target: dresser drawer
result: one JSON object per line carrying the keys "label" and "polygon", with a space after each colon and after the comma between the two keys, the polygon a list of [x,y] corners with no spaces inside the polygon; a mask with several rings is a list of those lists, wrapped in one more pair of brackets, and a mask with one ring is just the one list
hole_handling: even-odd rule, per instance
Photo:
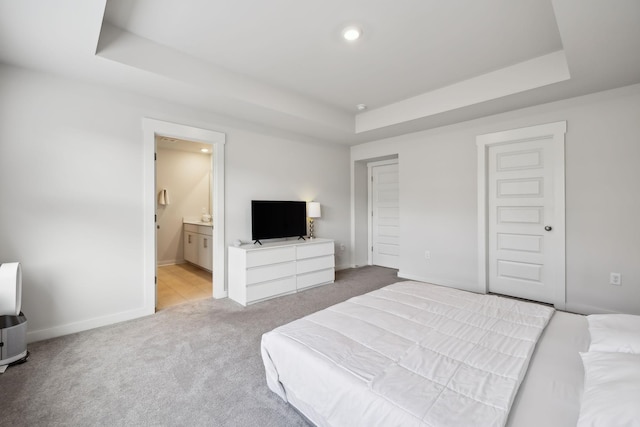
{"label": "dresser drawer", "polygon": [[311,258],[300,260],[296,263],[296,270],[297,274],[307,273],[334,267],[335,264],[333,255]]}
{"label": "dresser drawer", "polygon": [[309,244],[304,244],[297,247],[297,258],[299,259],[316,257],[326,255],[330,255],[334,254],[334,246],[333,242],[325,242],[327,243]]}
{"label": "dresser drawer", "polygon": [[273,297],[279,295],[295,292],[296,288],[296,282],[295,277],[292,276],[287,278],[251,285],[247,287],[247,304],[255,301]]}
{"label": "dresser drawer", "polygon": [[184,231],[199,233],[198,227],[197,225],[184,223],[183,225]]}
{"label": "dresser drawer", "polygon": [[299,275],[296,277],[297,281],[296,285],[298,290],[313,286],[327,283],[335,281],[334,268]]}
{"label": "dresser drawer", "polygon": [[296,272],[295,262],[290,262],[268,265],[247,269],[247,285],[283,278],[289,276],[294,276]]}
{"label": "dresser drawer", "polygon": [[254,250],[247,252],[246,264],[247,268],[290,261],[294,261],[296,254],[294,245],[289,247],[285,247]]}
{"label": "dresser drawer", "polygon": [[210,226],[205,226],[199,225],[198,228],[198,233],[210,236],[212,236],[212,227]]}

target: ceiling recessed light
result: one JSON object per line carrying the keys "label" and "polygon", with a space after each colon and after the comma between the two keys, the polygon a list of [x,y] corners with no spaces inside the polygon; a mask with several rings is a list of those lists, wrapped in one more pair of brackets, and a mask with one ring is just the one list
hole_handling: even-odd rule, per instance
{"label": "ceiling recessed light", "polygon": [[363,111],[367,109],[368,108],[366,104],[357,104],[356,107],[358,111]]}
{"label": "ceiling recessed light", "polygon": [[209,151],[210,150],[206,148],[202,148],[199,150],[203,153],[208,153]]}
{"label": "ceiling recessed light", "polygon": [[342,33],[343,38],[348,41],[354,41],[360,38],[360,37],[362,33],[361,29],[357,27],[352,26],[344,29]]}

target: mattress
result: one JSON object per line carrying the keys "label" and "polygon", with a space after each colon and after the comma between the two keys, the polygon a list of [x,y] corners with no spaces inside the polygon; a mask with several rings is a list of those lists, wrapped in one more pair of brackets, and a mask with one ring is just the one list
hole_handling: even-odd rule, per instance
{"label": "mattress", "polygon": [[[416,282],[400,282],[349,300],[276,329],[262,336],[262,353],[269,387],[313,423],[320,426],[359,425],[448,426],[473,425],[504,426],[538,339],[555,310],[547,306],[487,295],[482,295]],[[518,398],[518,411],[512,425],[529,416]],[[542,387],[533,381],[531,388],[533,394]]]}
{"label": "mattress", "polygon": [[515,398],[507,423],[508,427],[558,427],[575,426],[578,419],[584,379],[584,369],[579,353],[587,351],[590,339],[586,317],[582,315],[556,311],[539,340],[533,355],[526,375]]}

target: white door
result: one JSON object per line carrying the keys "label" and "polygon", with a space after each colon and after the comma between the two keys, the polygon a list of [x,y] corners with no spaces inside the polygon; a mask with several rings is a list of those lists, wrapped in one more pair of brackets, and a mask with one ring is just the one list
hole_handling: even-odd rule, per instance
{"label": "white door", "polygon": [[371,230],[371,264],[391,268],[398,268],[399,244],[399,188],[398,163],[371,167],[371,211],[372,215]]}
{"label": "white door", "polygon": [[564,298],[564,157],[557,155],[557,141],[544,132],[538,137],[517,140],[489,146],[487,152],[487,208],[488,290],[491,292],[562,305]]}

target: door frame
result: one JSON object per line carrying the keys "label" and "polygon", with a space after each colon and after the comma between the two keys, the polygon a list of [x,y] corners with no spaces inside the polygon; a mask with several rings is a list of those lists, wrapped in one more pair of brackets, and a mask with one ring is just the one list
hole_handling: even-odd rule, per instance
{"label": "door frame", "polygon": [[155,313],[156,299],[156,224],[155,164],[156,136],[162,136],[204,143],[212,145],[213,169],[211,180],[213,211],[213,242],[214,246],[213,273],[213,298],[220,298],[227,297],[225,277],[226,255],[225,251],[224,184],[224,150],[226,138],[225,133],[144,117],[142,121],[143,135],[143,204],[144,208],[143,225],[143,265],[143,304],[146,315]]}
{"label": "door frame", "polygon": [[372,236],[373,230],[373,181],[372,168],[375,167],[395,164],[399,164],[398,159],[396,158],[387,160],[377,161],[367,163],[367,192],[368,226],[368,248],[367,252],[368,254],[367,259],[368,265],[373,265],[372,259],[373,251],[372,253],[373,240]]}
{"label": "door frame", "polygon": [[554,171],[554,190],[555,208],[554,229],[559,235],[562,259],[557,277],[553,277],[554,305],[557,309],[564,309],[566,305],[566,247],[565,224],[565,137],[567,125],[566,121],[545,124],[497,132],[476,136],[477,153],[478,239],[478,282],[477,291],[484,294],[488,293],[488,231],[489,225],[487,221],[488,155],[489,146],[515,143],[538,139],[549,139],[553,141]]}

